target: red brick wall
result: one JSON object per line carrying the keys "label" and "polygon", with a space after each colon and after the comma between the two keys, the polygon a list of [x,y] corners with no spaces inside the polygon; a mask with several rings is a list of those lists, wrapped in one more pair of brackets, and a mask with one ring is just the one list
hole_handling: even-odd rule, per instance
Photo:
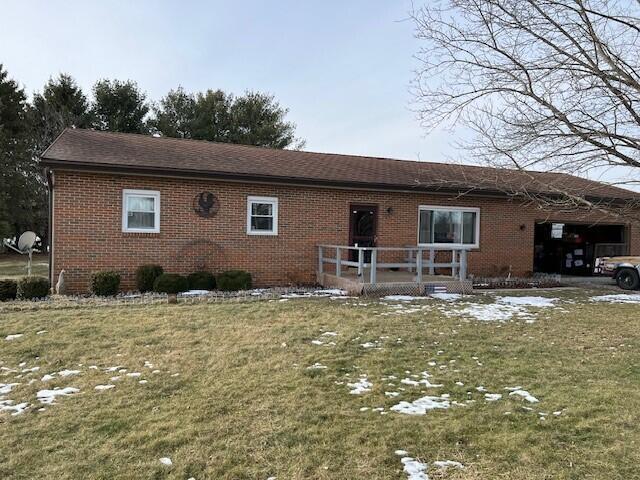
{"label": "red brick wall", "polygon": [[[536,220],[577,221],[574,217],[551,216],[508,200],[466,197],[454,199],[447,196],[412,193],[372,192],[353,190],[270,185],[75,172],[55,171],[53,260],[54,280],[63,268],[67,284],[72,292],[87,292],[91,272],[108,269],[121,271],[124,289],[134,289],[134,270],[143,263],[159,263],[166,271],[185,274],[203,268],[218,272],[230,269],[243,269],[252,273],[256,285],[281,285],[299,281],[314,282],[317,263],[317,243],[348,244],[349,204],[358,203],[378,204],[378,246],[416,245],[418,210],[420,204],[480,207],[480,248],[472,251],[469,257],[469,272],[478,275],[489,275],[502,268],[511,268],[514,275],[521,275],[532,270],[534,225]],[[161,213],[160,234],[122,233],[122,189],[147,189],[161,191]],[[251,236],[246,233],[247,195],[279,197],[278,236]],[[194,196],[203,191],[213,191],[220,203],[220,209],[214,217],[206,219],[197,215],[192,208]],[[640,252],[640,232],[635,226],[631,232],[632,252]]]}

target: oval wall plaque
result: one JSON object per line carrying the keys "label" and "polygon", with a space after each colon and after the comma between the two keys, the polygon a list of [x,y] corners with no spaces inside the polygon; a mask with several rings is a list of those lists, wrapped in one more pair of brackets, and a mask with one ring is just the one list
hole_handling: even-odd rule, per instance
{"label": "oval wall plaque", "polygon": [[206,191],[200,193],[195,196],[193,203],[193,207],[195,212],[200,216],[205,218],[209,218],[213,216],[217,213],[219,206],[219,202],[216,196],[210,192]]}

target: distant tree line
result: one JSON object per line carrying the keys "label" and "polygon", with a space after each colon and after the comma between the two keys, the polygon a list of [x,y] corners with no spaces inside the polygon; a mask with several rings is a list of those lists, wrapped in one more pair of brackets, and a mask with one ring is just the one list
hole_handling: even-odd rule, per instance
{"label": "distant tree line", "polygon": [[23,88],[9,76],[5,68],[0,63],[0,238],[14,237],[25,230],[33,230],[46,241],[47,233],[47,186],[38,158],[65,128],[87,128],[96,130],[157,135],[279,148],[302,148],[305,142],[295,136],[295,125],[285,119],[289,110],[280,105],[272,95],[250,91],[238,96],[219,90],[191,93],[180,87],[170,91],[158,102],[151,102],[134,81],[102,79],[95,82],[90,99],[70,75],[61,74],[47,82],[41,92],[36,92],[29,103]]}

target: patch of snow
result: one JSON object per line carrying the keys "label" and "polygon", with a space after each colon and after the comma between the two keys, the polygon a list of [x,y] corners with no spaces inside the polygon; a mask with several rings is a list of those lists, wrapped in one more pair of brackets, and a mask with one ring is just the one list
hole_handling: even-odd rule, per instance
{"label": "patch of snow", "polygon": [[373,341],[375,342],[366,342],[362,344],[360,344],[361,347],[366,349],[379,347],[379,342],[377,341]]}
{"label": "patch of snow", "polygon": [[62,377],[74,376],[80,374],[80,371],[78,370],[70,370],[67,369],[57,372],[58,375]]}
{"label": "patch of snow", "polygon": [[16,339],[17,339],[23,336],[23,334],[19,333],[21,334],[11,334],[6,336],[5,339],[5,340],[10,341]]}
{"label": "patch of snow", "polygon": [[404,450],[396,450],[394,453],[399,456],[407,456],[408,454],[408,452]]}
{"label": "patch of snow", "polygon": [[430,295],[430,296],[434,298],[446,301],[454,301],[458,300],[462,298],[462,294],[450,293],[434,293]]}
{"label": "patch of snow", "polygon": [[66,387],[62,389],[56,388],[52,390],[41,390],[37,392],[37,397],[40,402],[44,404],[53,404],[56,397],[61,396],[66,396],[74,394],[79,392],[80,390],[76,388],[70,387]]}
{"label": "patch of snow", "polygon": [[607,295],[595,296],[590,298],[591,301],[601,302],[620,303],[626,303],[635,304],[640,303],[640,294],[611,294]]}
{"label": "patch of snow", "polygon": [[323,336],[337,336],[338,334],[337,332],[329,331],[328,331],[321,334]]}
{"label": "patch of snow", "polygon": [[[442,387],[442,384],[433,384],[427,379],[431,376],[426,371],[421,373],[422,378],[418,380],[414,380],[410,378],[401,379],[400,383],[413,386],[417,386],[421,385],[427,388],[435,388]],[[417,378],[417,374],[413,376]]]}
{"label": "patch of snow", "polygon": [[555,302],[559,300],[556,298],[552,298],[537,296],[500,296],[495,298],[498,302],[506,304],[519,306],[542,307],[553,307]]}
{"label": "patch of snow", "polygon": [[435,461],[433,462],[433,466],[434,466],[441,469],[452,468],[456,468],[463,469],[464,467],[462,463],[455,461],[445,460],[447,461]]}
{"label": "patch of snow", "polygon": [[322,345],[325,343],[319,340],[313,340],[312,339],[311,344],[316,345]]}
{"label": "patch of snow", "polygon": [[412,402],[402,401],[390,408],[390,410],[403,414],[414,415],[423,415],[427,413],[427,411],[435,409],[446,409],[450,408],[450,403],[448,395],[442,395],[440,396],[428,396],[422,397]]}
{"label": "patch of snow", "polygon": [[400,395],[400,393],[398,392],[386,392],[385,390],[385,396],[392,397],[396,397]]}
{"label": "patch of snow", "polygon": [[421,296],[399,295],[389,295],[382,298],[383,301],[394,301],[409,302],[419,300],[425,300],[430,298],[428,297]]}
{"label": "patch of snow", "polygon": [[450,317],[459,315],[471,317],[480,321],[506,321],[516,317],[520,317],[531,318],[531,314],[523,307],[515,305],[497,304],[472,304],[458,310],[450,311],[444,311],[445,315]]}
{"label": "patch of snow", "polygon": [[108,390],[116,387],[114,386],[116,385],[110,384],[106,385],[99,385],[95,386],[95,390],[101,391]]}
{"label": "patch of snow", "polygon": [[370,391],[373,385],[367,378],[364,374],[357,382],[353,383],[348,383],[347,386],[351,389],[349,393],[359,395]]}
{"label": "patch of snow", "polygon": [[11,392],[14,387],[20,385],[19,383],[11,383],[7,384],[0,384],[0,395],[5,395]]}
{"label": "patch of snow", "polygon": [[172,464],[172,460],[169,458],[167,457],[163,457],[159,459],[160,463],[161,463],[166,466],[171,466]]}
{"label": "patch of snow", "polygon": [[502,397],[502,395],[501,394],[493,393],[485,393],[485,400],[489,402],[492,402],[500,400]]}
{"label": "patch of snow", "polygon": [[6,400],[0,399],[0,412],[6,411],[11,413],[13,416],[22,414],[29,406],[28,402],[23,402],[18,404],[14,404],[13,400]]}
{"label": "patch of snow", "polygon": [[323,369],[327,369],[328,367],[321,364],[322,363],[317,362],[312,365],[306,368],[309,370]]}
{"label": "patch of snow", "polygon": [[39,330],[41,331],[37,331],[36,334],[37,335],[41,335],[48,332],[46,331],[48,330]]}
{"label": "patch of snow", "polygon": [[180,295],[183,296],[199,296],[208,295],[210,292],[208,290],[204,290],[192,289],[194,290],[189,290],[181,293]]}
{"label": "patch of snow", "polygon": [[45,382],[54,379],[55,377],[54,378],[55,373],[51,374],[45,374],[41,379],[42,382]]}
{"label": "patch of snow", "polygon": [[404,457],[400,459],[404,467],[403,470],[407,475],[407,480],[430,480],[426,472],[427,468],[427,464],[410,457]]}
{"label": "patch of snow", "polygon": [[528,391],[520,389],[517,389],[510,392],[509,395],[512,396],[516,395],[521,397],[525,400],[530,403],[537,403],[540,401],[539,400],[528,392]]}
{"label": "patch of snow", "polygon": [[127,377],[131,377],[136,378],[141,376],[142,374],[139,372],[132,372],[130,373],[126,373],[126,374]]}

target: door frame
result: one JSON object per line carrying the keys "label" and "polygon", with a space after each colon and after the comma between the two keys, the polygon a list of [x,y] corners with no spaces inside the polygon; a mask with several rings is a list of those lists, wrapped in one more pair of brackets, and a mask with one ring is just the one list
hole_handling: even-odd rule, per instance
{"label": "door frame", "polygon": [[353,227],[354,229],[353,220],[353,210],[373,210],[373,246],[377,245],[378,212],[378,205],[374,204],[349,203],[349,246],[354,246],[353,237]]}

